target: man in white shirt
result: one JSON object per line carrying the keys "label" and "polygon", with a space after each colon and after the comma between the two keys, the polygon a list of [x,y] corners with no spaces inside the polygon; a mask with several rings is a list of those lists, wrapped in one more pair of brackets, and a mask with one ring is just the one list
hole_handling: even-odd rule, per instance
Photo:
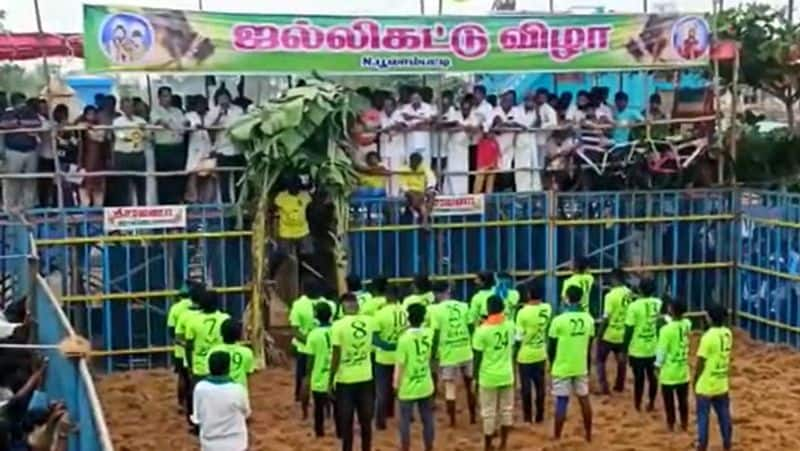
{"label": "man in white shirt", "polygon": [[492,115],[493,107],[486,99],[486,88],[482,85],[477,85],[473,87],[474,106],[474,111],[484,131],[488,131],[492,124],[489,121]]}
{"label": "man in white shirt", "polygon": [[[207,116],[210,121],[210,127],[213,131],[214,139],[213,152],[216,156],[218,167],[242,167],[246,166],[246,161],[240,150],[231,141],[227,134],[226,129],[240,118],[244,113],[240,107],[232,103],[231,94],[222,86],[214,94],[214,104]],[[220,183],[221,199],[223,203],[235,202],[238,196],[236,182],[241,174],[239,171],[233,172],[222,171],[218,174]]]}
{"label": "man in white shirt", "polygon": [[148,123],[142,118],[134,115],[133,101],[129,98],[122,98],[120,104],[121,115],[113,120],[114,132],[114,138],[112,160],[112,166],[114,171],[139,172],[141,176],[128,175],[109,178],[110,189],[118,192],[129,193],[131,184],[133,185],[136,199],[127,198],[126,205],[146,205],[146,199],[146,160],[144,151],[146,143],[145,127]]}
{"label": "man in white shirt", "polygon": [[191,419],[199,428],[201,451],[246,451],[248,447],[248,438],[247,419],[251,413],[248,396],[243,386],[235,382],[228,376],[230,367],[230,355],[226,352],[218,351],[212,353],[209,357],[209,366],[210,376],[197,383],[194,389],[193,402],[193,408]]}
{"label": "man in white shirt", "polygon": [[[158,104],[152,109],[151,116],[152,124],[165,128],[154,133],[154,154],[156,171],[163,172],[184,171],[187,155],[187,150],[184,144],[185,128],[187,124],[183,113],[180,109],[173,106],[173,94],[171,88],[167,86],[163,86],[158,89]],[[158,177],[157,186],[159,205],[173,205],[183,203],[187,180],[185,176],[169,176],[167,177]]]}
{"label": "man in white shirt", "polygon": [[[538,149],[545,149],[548,141],[552,133],[552,129],[558,128],[558,115],[555,109],[547,102],[548,98],[548,91],[543,88],[538,88],[535,96],[536,112],[537,118],[535,124],[535,128],[541,129],[536,134],[536,141]],[[537,169],[539,170],[544,167],[544,156],[543,152],[538,152],[535,160]],[[536,175],[541,175],[538,171]],[[540,180],[538,185],[541,186]]]}
{"label": "man in white shirt", "polygon": [[514,174],[515,188],[517,192],[541,191],[540,169],[538,152],[537,133],[529,130],[537,127],[539,118],[535,96],[528,92],[522,105],[518,106],[514,115],[518,120],[519,124],[524,126],[527,130],[518,134],[514,148]]}
{"label": "man in white shirt", "polygon": [[515,116],[520,111],[514,107],[516,94],[512,89],[502,94],[500,101],[500,105],[493,110],[489,120],[489,129],[496,137],[496,141],[500,151],[500,160],[498,166],[499,171],[511,171],[514,156],[515,144],[519,133],[524,128],[520,122],[521,118]]}
{"label": "man in white shirt", "polygon": [[[383,108],[381,114],[379,135],[380,151],[381,160],[386,163],[388,169],[394,172],[398,171],[405,165],[407,160],[406,156],[405,133],[403,130],[405,126],[402,116],[393,97],[390,96],[384,99]],[[398,196],[400,192],[400,178],[397,174],[393,174],[390,178],[388,194],[392,197]]]}
{"label": "man in white shirt", "polygon": [[430,126],[435,114],[435,109],[429,104],[423,102],[419,91],[415,90],[411,96],[411,102],[401,108],[401,114],[408,129],[406,136],[406,153],[409,157],[414,153],[419,153],[422,157],[425,165],[430,167],[431,159],[431,137]]}

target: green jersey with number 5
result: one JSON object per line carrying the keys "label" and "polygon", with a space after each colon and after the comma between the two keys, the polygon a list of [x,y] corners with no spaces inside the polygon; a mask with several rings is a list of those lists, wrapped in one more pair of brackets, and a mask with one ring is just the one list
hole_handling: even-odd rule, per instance
{"label": "green jersey with number 5", "polygon": [[431,319],[432,326],[439,334],[438,353],[439,365],[444,366],[458,365],[473,360],[473,355],[470,340],[470,330],[471,322],[468,304],[457,300],[446,300],[433,305],[428,310],[428,315]]}
{"label": "green jersey with number 5", "polygon": [[657,333],[658,321],[661,314],[662,302],[659,298],[649,297],[637,299],[629,305],[626,313],[625,326],[633,327],[633,335],[628,348],[628,354],[633,357],[644,358],[655,357],[657,349]]}
{"label": "green jersey with number 5", "polygon": [[492,324],[491,317],[477,328],[473,337],[473,348],[481,354],[478,382],[480,387],[493,388],[510,386],[514,384],[514,376],[513,353],[515,333],[515,325],[510,321],[504,321]]}
{"label": "green jersey with number 5", "polygon": [[335,381],[339,383],[345,383],[349,384],[369,381],[373,379],[372,364],[370,357],[372,348],[372,337],[375,329],[372,317],[362,315],[348,315],[337,321],[332,325],[331,338],[332,346],[340,348],[340,358]]}
{"label": "green jersey with number 5", "polygon": [[552,378],[564,378],[584,376],[588,375],[588,367],[587,358],[591,341],[595,333],[593,317],[589,313],[581,311],[568,311],[558,315],[552,320],[549,330],[549,338],[557,340],[556,355],[551,367]]}
{"label": "green jersey with number 5", "polygon": [[542,303],[535,305],[525,305],[519,312],[516,319],[517,337],[521,344],[517,357],[518,363],[527,364],[541,362],[547,359],[546,345],[547,327],[551,317],[552,307],[546,303]]}
{"label": "green jersey with number 5", "polygon": [[185,337],[188,342],[192,342],[192,371],[194,375],[201,376],[209,375],[208,360],[208,356],[211,349],[215,346],[224,343],[220,331],[222,323],[231,317],[226,313],[217,311],[212,313],[199,312],[190,319],[191,323],[187,325],[187,328]]}
{"label": "green jersey with number 5", "polygon": [[[384,305],[375,315],[374,320],[376,329],[381,340],[391,344],[397,344],[400,336],[407,327],[407,311],[402,305],[395,303]],[[375,349],[375,359],[377,363],[384,365],[395,365],[395,351],[387,351],[380,349]]]}

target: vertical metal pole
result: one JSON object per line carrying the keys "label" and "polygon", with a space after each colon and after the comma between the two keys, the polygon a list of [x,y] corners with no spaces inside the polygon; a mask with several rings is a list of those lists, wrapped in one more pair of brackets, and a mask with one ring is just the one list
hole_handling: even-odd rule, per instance
{"label": "vertical metal pole", "polygon": [[[714,78],[713,86],[714,102],[714,110],[716,128],[720,128],[721,122],[720,118],[721,112],[720,71],[718,59],[715,58],[713,62]],[[717,45],[717,38],[718,18],[722,5],[722,0],[713,0],[713,10],[712,41],[713,45]],[[720,184],[724,182],[724,162],[720,158],[717,169],[718,181]]]}
{"label": "vertical metal pole", "polygon": [[[51,127],[48,137],[50,141],[51,149],[54,159],[54,168],[57,191],[57,205],[59,210],[63,210],[64,203],[62,186],[63,184],[57,150],[56,135],[54,127]],[[45,81],[45,96],[48,106],[48,110],[51,106],[51,76],[46,51],[42,52],[43,69]],[[39,37],[43,35],[43,28],[40,9],[38,0],[33,0],[36,20]],[[35,180],[38,185],[38,178]]]}
{"label": "vertical metal pole", "polygon": [[648,0],[643,0],[643,11],[646,15],[648,12]]}
{"label": "vertical metal pole", "polygon": [[420,7],[420,13],[421,15],[425,15],[425,0],[421,0],[419,1]]}
{"label": "vertical metal pole", "polygon": [[[730,152],[732,163],[735,163],[737,156],[737,144],[738,124],[737,117],[739,90],[738,87],[738,77],[740,66],[740,52],[737,44],[735,49],[733,66],[732,85],[731,92],[732,90],[731,113],[730,111],[731,119],[730,131],[731,139],[731,147]],[[731,179],[732,184],[736,182],[736,177],[735,170],[732,170]],[[724,175],[724,167],[723,169],[723,177]]]}
{"label": "vertical metal pole", "polygon": [[549,11],[552,15],[554,12],[554,0],[549,0]]}

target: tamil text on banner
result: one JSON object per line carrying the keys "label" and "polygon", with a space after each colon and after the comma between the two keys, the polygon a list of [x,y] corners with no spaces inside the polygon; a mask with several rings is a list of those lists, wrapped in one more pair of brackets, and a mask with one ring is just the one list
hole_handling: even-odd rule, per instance
{"label": "tamil text on banner", "polygon": [[328,73],[435,72],[503,72],[615,70],[696,66],[708,64],[710,32],[706,18],[696,15],[551,15],[543,16],[431,17],[291,16],[200,12],[113,6],[84,5],[84,50],[86,69],[95,72],[124,71],[276,73],[320,71]]}
{"label": "tamil text on banner", "polygon": [[115,231],[129,231],[170,228],[186,228],[186,206],[147,206],[145,207],[112,207],[104,208],[104,228],[106,232]]}
{"label": "tamil text on banner", "polygon": [[434,207],[431,213],[432,216],[450,216],[473,215],[482,215],[485,211],[485,204],[483,195],[476,194],[470,195],[447,195],[437,196],[435,199]]}

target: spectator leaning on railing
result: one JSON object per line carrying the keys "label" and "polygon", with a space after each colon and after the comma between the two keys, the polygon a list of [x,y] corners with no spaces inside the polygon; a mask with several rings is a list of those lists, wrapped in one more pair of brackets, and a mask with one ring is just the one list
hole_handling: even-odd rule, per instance
{"label": "spectator leaning on railing", "polygon": [[[12,132],[4,135],[5,158],[6,172],[12,174],[35,173],[37,169],[38,157],[37,150],[40,143],[40,138],[36,133],[26,132]],[[5,131],[11,131],[22,128],[33,129],[42,127],[42,123],[37,111],[32,109],[26,105],[25,95],[21,93],[12,93],[11,98],[11,107],[2,113],[0,117],[0,128]],[[5,179],[3,183],[4,205],[7,211],[20,212],[33,207],[35,203],[36,189],[36,179]]]}
{"label": "spectator leaning on railing", "polygon": [[[113,169],[117,171],[138,172],[144,173],[146,170],[145,149],[147,134],[145,128],[147,124],[144,119],[134,114],[133,101],[129,98],[123,98],[120,103],[122,115],[114,119],[113,126],[118,127],[114,131]],[[118,176],[113,178],[109,188],[115,192],[129,194],[131,185],[134,187],[135,199],[119,199],[123,205],[133,205],[135,200],[136,205],[146,205],[146,182],[143,176]]]}
{"label": "spectator leaning on railing", "polygon": [[[186,150],[184,146],[184,133],[182,129],[187,125],[183,112],[173,104],[173,96],[171,88],[167,86],[163,86],[158,89],[158,105],[153,108],[151,114],[151,123],[166,129],[154,132],[154,154],[156,171],[161,172],[181,171],[185,169],[186,159]],[[173,205],[182,203],[185,192],[185,176],[170,176],[168,177],[159,177],[157,182],[158,202],[162,205]]]}
{"label": "spectator leaning on railing", "polygon": [[[212,128],[217,128],[215,135],[214,153],[216,157],[218,167],[243,167],[247,164],[245,158],[242,154],[241,150],[234,146],[225,130],[239,119],[243,114],[243,110],[238,106],[231,103],[231,93],[222,85],[214,94],[214,106],[208,114]],[[238,196],[235,185],[241,172],[221,172],[219,175],[222,203],[235,202]]]}

